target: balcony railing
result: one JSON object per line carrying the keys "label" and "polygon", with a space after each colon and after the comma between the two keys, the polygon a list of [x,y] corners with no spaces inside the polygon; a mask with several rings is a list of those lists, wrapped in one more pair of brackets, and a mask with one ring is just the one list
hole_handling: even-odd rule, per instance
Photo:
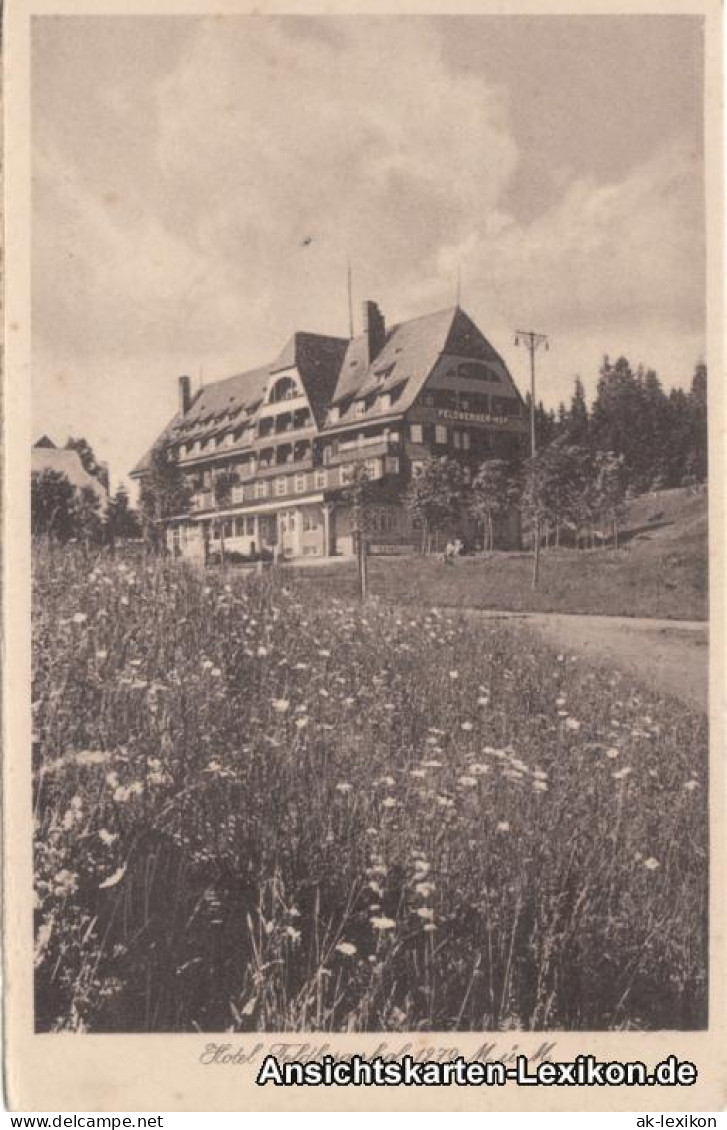
{"label": "balcony railing", "polygon": [[[200,491],[193,496],[192,506],[194,512],[218,509],[227,509],[231,506],[252,505],[283,499],[291,500],[310,494],[324,491],[345,489],[353,482],[355,468],[362,460],[350,459],[335,466],[312,468],[310,461],[273,468],[268,473],[256,476],[254,480],[236,484],[232,489],[229,504],[223,508],[215,506],[213,491]],[[369,479],[374,481],[399,472],[399,457],[389,455],[374,457],[369,454],[365,463]]]}

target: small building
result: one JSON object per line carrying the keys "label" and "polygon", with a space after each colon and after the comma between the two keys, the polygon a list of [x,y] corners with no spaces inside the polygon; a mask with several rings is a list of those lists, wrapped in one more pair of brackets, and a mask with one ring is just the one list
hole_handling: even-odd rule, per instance
{"label": "small building", "polygon": [[[193,395],[189,377],[179,377],[178,411],[157,442],[169,448],[192,489],[190,509],[167,522],[168,547],[179,555],[200,556],[219,547],[221,535],[228,550],[244,556],[323,557],[353,553],[350,487],[357,466],[364,465],[370,484],[366,509],[370,552],[403,553],[418,547],[420,536],[403,501],[410,479],[429,456],[448,456],[461,460],[467,477],[488,457],[516,461],[522,456],[528,431],[523,401],[503,360],[464,311],[456,307],[389,326],[375,302],[363,305],[363,332],[351,339],[296,332],[273,362],[206,386]],[[514,513],[498,525],[498,544],[511,548],[519,544],[519,522]],[[234,484],[223,509],[215,506],[214,479],[222,471],[232,474]],[[150,451],[131,472],[141,481],[149,465]],[[465,521],[451,532],[472,536]]]}
{"label": "small building", "polygon": [[99,509],[101,514],[105,514],[108,503],[108,491],[102,482],[84,468],[77,451],[69,448],[58,448],[47,435],[43,435],[34,445],[31,451],[31,476],[35,476],[45,471],[51,471],[64,475],[79,493],[83,488],[90,488],[99,499]]}

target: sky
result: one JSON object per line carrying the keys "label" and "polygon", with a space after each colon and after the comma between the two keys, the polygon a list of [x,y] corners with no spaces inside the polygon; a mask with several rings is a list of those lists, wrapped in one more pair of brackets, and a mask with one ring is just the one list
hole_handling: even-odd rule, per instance
{"label": "sky", "polygon": [[570,398],[576,374],[592,395],[604,353],[655,368],[666,386],[687,385],[705,347],[705,263],[702,94],[703,21],[694,16],[247,16],[224,17],[35,17],[32,42],[33,200],[32,294],[34,431],[63,444],[68,434],[85,435],[119,484],[176,410],[177,376],[190,373],[196,386],[270,361],[295,329],[347,336],[346,261],[352,262],[355,326],[361,330],[360,302],[375,299],[390,323],[454,305],[461,271],[461,304],[504,357],[523,393],[529,380],[526,350],[514,346],[515,329],[548,332],[551,349],[538,355],[538,396],[550,407]]}

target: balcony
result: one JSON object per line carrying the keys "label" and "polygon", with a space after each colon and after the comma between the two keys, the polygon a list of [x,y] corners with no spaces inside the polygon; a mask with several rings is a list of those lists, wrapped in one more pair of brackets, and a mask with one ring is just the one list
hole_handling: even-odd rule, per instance
{"label": "balcony", "polygon": [[335,466],[344,462],[355,461],[398,454],[400,447],[400,440],[391,438],[387,439],[380,436],[367,437],[362,441],[347,440],[339,442],[337,452],[329,457],[326,466]]}

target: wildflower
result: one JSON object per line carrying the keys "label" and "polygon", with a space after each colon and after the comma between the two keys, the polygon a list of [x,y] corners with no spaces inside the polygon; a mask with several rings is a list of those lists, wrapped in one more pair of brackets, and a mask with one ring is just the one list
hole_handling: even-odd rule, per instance
{"label": "wildflower", "polygon": [[73,873],[66,869],[61,869],[56,874],[53,881],[54,885],[54,893],[61,897],[65,897],[75,892],[77,888],[77,878]]}
{"label": "wildflower", "polygon": [[479,776],[489,773],[489,766],[483,763],[473,763],[468,766],[468,769],[471,774]]}
{"label": "wildflower", "polygon": [[102,764],[110,760],[110,753],[103,751],[84,751],[78,752],[75,756],[75,760],[77,764],[82,765]]}
{"label": "wildflower", "polygon": [[606,752],[606,757],[610,759],[614,759],[618,758],[620,753],[619,749],[615,747],[610,747]]}
{"label": "wildflower", "polygon": [[222,673],[220,668],[218,667],[212,667],[210,674],[214,677],[220,677]]}
{"label": "wildflower", "polygon": [[436,798],[439,806],[446,808],[450,808],[454,806],[454,801],[446,796],[440,795]]}
{"label": "wildflower", "polygon": [[656,870],[660,865],[659,861],[655,857],[650,857],[644,860],[643,866],[649,870]]}
{"label": "wildflower", "polygon": [[422,881],[415,884],[414,891],[424,898],[429,898],[435,889],[435,883],[428,881]]}
{"label": "wildflower", "polygon": [[111,846],[118,838],[118,834],[114,834],[105,829],[100,829],[98,834],[101,841],[105,846]]}
{"label": "wildflower", "polygon": [[353,787],[349,782],[344,782],[337,783],[336,790],[344,794],[345,794],[351,791]]}
{"label": "wildflower", "polygon": [[698,783],[695,779],[691,779],[684,783],[684,789],[688,791],[692,791],[698,787]]}
{"label": "wildflower", "polygon": [[286,935],[291,939],[294,943],[300,940],[301,936],[301,932],[296,928],[290,925],[288,925],[285,930]]}
{"label": "wildflower", "polygon": [[567,700],[565,696],[562,695],[556,699],[556,704],[558,707],[562,707],[566,705]]}
{"label": "wildflower", "polygon": [[375,917],[370,920],[373,928],[380,931],[387,931],[396,928],[396,922],[390,918],[383,916],[378,917]]}
{"label": "wildflower", "polygon": [[627,766],[613,773],[612,774],[612,778],[616,780],[621,780],[625,778],[633,772],[632,768]]}
{"label": "wildflower", "polygon": [[532,771],[532,775],[536,780],[540,780],[547,781],[547,773],[540,769],[536,769]]}
{"label": "wildflower", "polygon": [[126,872],[126,864],[124,864],[116,870],[113,874],[99,884],[99,889],[106,889],[116,886],[123,878]]}
{"label": "wildflower", "polygon": [[578,731],[581,727],[581,723],[574,718],[568,717],[565,722],[566,728],[572,731]]}
{"label": "wildflower", "polygon": [[426,778],[426,769],[411,769],[410,772],[410,776],[416,778],[421,779]]}
{"label": "wildflower", "polygon": [[464,787],[472,787],[476,786],[477,782],[475,777],[465,775],[458,778],[458,784]]}
{"label": "wildflower", "polygon": [[384,776],[374,781],[374,785],[385,785],[391,787],[395,785],[395,780],[390,776]]}
{"label": "wildflower", "polygon": [[389,809],[397,807],[398,803],[395,798],[388,796],[382,801],[382,807]]}
{"label": "wildflower", "polygon": [[478,705],[485,706],[489,705],[489,698],[486,696],[480,696],[477,700]]}
{"label": "wildflower", "polygon": [[425,768],[439,768],[442,766],[442,762],[438,760],[427,760],[420,763]]}
{"label": "wildflower", "polygon": [[449,678],[452,680],[457,680],[459,677],[459,672],[456,670],[450,670],[449,673]]}
{"label": "wildflower", "polygon": [[306,717],[301,717],[296,720],[296,727],[299,729],[303,729],[308,725],[309,719]]}
{"label": "wildflower", "polygon": [[436,927],[434,923],[427,923],[423,928],[425,932],[431,933],[436,931]]}
{"label": "wildflower", "polygon": [[357,947],[352,943],[344,941],[338,943],[335,947],[336,951],[346,956],[353,956],[357,951]]}
{"label": "wildflower", "polygon": [[418,873],[417,878],[422,878],[427,875],[431,868],[430,863],[424,859],[418,857],[414,862],[415,869]]}
{"label": "wildflower", "polygon": [[466,721],[461,724],[461,730],[468,732],[473,730],[473,725],[471,721]]}
{"label": "wildflower", "polygon": [[433,920],[434,916],[434,910],[429,907],[421,907],[416,910],[416,914],[421,918],[429,921]]}
{"label": "wildflower", "polygon": [[201,665],[204,670],[208,670],[212,668],[213,664],[211,660],[207,659],[203,659],[201,662]]}
{"label": "wildflower", "polygon": [[268,656],[268,650],[263,646],[259,646],[257,650],[257,656],[262,658]]}
{"label": "wildflower", "polygon": [[72,618],[72,622],[78,624],[82,624],[87,621],[87,617],[85,613],[76,612]]}
{"label": "wildflower", "polygon": [[506,833],[510,831],[510,825],[508,821],[501,821],[497,823],[496,828],[497,832],[502,833]]}
{"label": "wildflower", "polygon": [[534,790],[543,792],[548,791],[548,786],[546,782],[542,780],[535,780],[533,783]]}

